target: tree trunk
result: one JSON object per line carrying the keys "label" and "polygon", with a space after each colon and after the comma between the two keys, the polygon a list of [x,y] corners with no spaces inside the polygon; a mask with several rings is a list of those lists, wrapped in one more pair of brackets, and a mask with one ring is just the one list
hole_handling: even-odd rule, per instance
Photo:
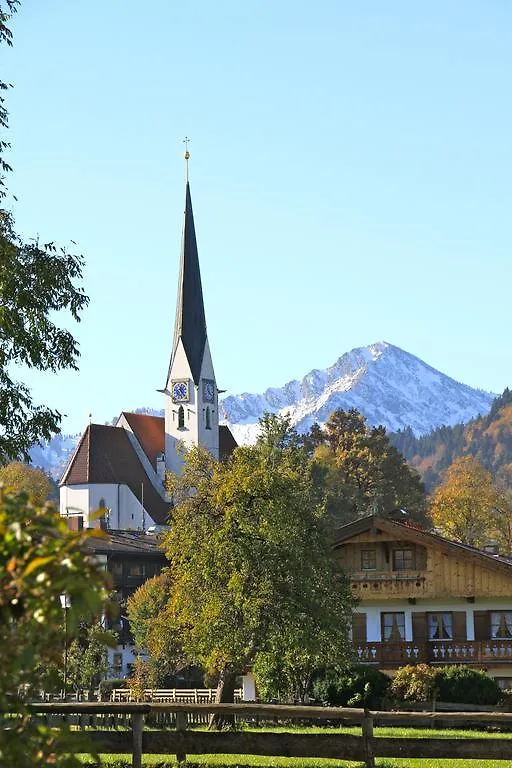
{"label": "tree trunk", "polygon": [[[220,675],[215,698],[215,703],[234,703],[234,693],[237,673],[231,667],[225,667]],[[220,730],[224,728],[229,728],[234,726],[234,718],[232,715],[214,714],[210,717],[209,730]]]}

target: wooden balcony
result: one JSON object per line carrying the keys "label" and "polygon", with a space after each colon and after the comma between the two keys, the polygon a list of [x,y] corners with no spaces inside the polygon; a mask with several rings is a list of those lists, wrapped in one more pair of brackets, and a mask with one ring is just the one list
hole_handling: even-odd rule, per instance
{"label": "wooden balcony", "polygon": [[500,640],[472,641],[431,641],[427,643],[401,642],[376,642],[354,643],[355,656],[359,663],[381,666],[397,667],[409,664],[424,663],[436,665],[460,664],[491,665],[512,663],[512,640]]}
{"label": "wooden balcony", "polygon": [[350,580],[352,593],[362,600],[369,600],[375,596],[379,598],[384,597],[398,597],[424,596],[430,586],[427,581],[425,573],[405,571],[395,572],[386,572],[367,571],[350,574]]}

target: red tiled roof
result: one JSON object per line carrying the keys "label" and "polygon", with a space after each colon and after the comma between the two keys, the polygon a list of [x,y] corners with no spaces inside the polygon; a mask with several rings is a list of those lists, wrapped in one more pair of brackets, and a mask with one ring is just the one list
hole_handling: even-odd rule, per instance
{"label": "red tiled roof", "polygon": [[[144,414],[138,414],[127,412],[123,412],[122,414],[128,422],[135,436],[154,468],[156,469],[156,457],[165,451],[165,421],[164,417]],[[219,457],[221,461],[226,460],[237,446],[235,439],[227,425],[219,425]]]}
{"label": "red tiled roof", "polygon": [[127,412],[121,413],[126,419],[139,443],[154,468],[156,469],[156,458],[165,451],[165,421],[163,417],[144,414],[139,414]]}
{"label": "red tiled roof", "polygon": [[138,500],[142,503],[142,487],[143,485],[144,507],[156,524],[166,524],[171,505],[163,499],[150,481],[138,456],[125,430],[117,427],[103,425],[89,424],[69,465],[61,480],[61,485],[92,484],[124,484],[129,487]]}

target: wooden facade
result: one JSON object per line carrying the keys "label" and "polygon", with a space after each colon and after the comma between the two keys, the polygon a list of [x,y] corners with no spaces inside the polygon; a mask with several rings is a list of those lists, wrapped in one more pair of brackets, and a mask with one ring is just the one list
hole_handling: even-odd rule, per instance
{"label": "wooden facade", "polygon": [[405,664],[425,662],[435,664],[464,663],[494,670],[504,685],[512,685],[512,561],[454,542],[416,527],[389,519],[371,516],[340,527],[335,543],[335,550],[342,566],[350,580],[351,590],[358,602],[353,618],[352,637],[356,656],[360,661],[391,669]]}

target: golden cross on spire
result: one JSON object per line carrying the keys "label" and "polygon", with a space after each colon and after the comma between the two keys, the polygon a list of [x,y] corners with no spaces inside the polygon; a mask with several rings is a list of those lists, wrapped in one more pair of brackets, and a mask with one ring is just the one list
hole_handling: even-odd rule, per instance
{"label": "golden cross on spire", "polygon": [[185,151],[184,155],[186,162],[186,179],[188,183],[189,178],[188,171],[188,161],[190,157],[190,153],[188,150],[188,145],[191,140],[186,135],[183,141],[185,145]]}

